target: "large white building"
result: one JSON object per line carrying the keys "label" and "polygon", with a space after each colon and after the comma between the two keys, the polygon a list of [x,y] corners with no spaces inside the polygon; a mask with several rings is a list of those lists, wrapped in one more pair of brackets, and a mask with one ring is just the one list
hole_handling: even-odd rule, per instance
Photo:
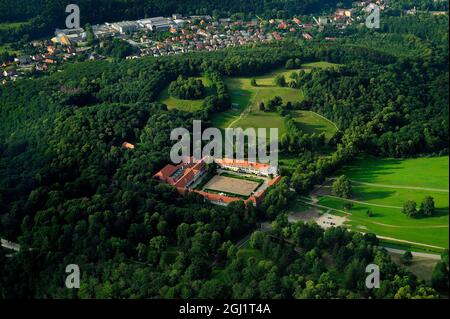
{"label": "large white building", "polygon": [[137,31],[140,27],[140,26],[137,22],[133,21],[124,21],[120,22],[112,23],[111,26],[114,29],[123,34],[126,33],[133,32]]}
{"label": "large white building", "polygon": [[175,24],[171,18],[159,17],[152,17],[154,18],[150,18],[139,20],[137,22],[141,27],[149,29],[153,31],[161,31],[170,29],[170,27]]}
{"label": "large white building", "polygon": [[101,39],[111,37],[117,34],[120,31],[116,31],[118,30],[112,28],[111,26],[106,24],[101,24],[103,25],[96,25],[92,26],[92,28],[94,35],[97,39]]}
{"label": "large white building", "polygon": [[55,30],[56,40],[59,42],[65,42],[59,40],[62,38],[68,39],[68,42],[72,43],[76,43],[80,42],[85,41],[86,37],[86,34],[83,28],[74,28],[72,29],[57,29]]}

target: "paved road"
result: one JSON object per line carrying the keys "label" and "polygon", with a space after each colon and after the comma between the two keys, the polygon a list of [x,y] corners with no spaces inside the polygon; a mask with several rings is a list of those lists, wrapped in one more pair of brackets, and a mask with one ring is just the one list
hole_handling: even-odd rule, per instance
{"label": "paved road", "polygon": [[[441,256],[436,254],[425,253],[417,252],[411,252],[414,258],[415,257],[421,257],[436,260],[441,260]],[[387,251],[398,254],[405,254],[403,253],[407,250],[396,249],[388,247],[380,246],[387,250]]]}
{"label": "paved road", "polygon": [[[436,246],[422,243],[409,241],[390,237],[382,236],[377,235],[378,238],[383,239],[399,242],[411,244],[414,244],[420,246],[427,247],[431,248],[444,249],[444,247]],[[335,211],[346,214],[347,215],[351,215],[351,214],[342,210],[335,209],[308,201],[304,200],[299,200],[305,204],[321,208]],[[420,228],[425,228],[423,227],[417,227]],[[399,227],[403,227],[401,226],[396,226]],[[363,233],[365,232],[360,232]]]}
{"label": "paved road", "polygon": [[[449,228],[449,224],[434,225],[430,225],[422,226],[424,225],[416,226],[404,226],[387,224],[379,222],[371,221],[367,221],[367,222],[378,225],[387,227],[396,228],[401,228],[416,229],[414,228],[422,229],[427,228],[425,229],[438,228]],[[346,211],[333,208],[326,206],[325,206],[318,204],[318,200],[316,196],[311,196],[310,198],[304,197],[299,200],[305,204],[335,211],[351,216],[352,214]],[[334,197],[343,200],[348,200],[337,197]],[[335,196],[327,196],[329,197],[333,197]]]}

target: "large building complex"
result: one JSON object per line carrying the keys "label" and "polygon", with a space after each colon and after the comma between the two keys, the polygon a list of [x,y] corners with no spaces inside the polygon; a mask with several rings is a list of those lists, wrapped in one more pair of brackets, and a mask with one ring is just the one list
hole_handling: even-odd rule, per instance
{"label": "large building complex", "polygon": [[169,30],[174,23],[171,18],[159,17],[155,17],[153,18],[144,19],[136,21],[138,22],[141,27],[149,29],[153,31],[162,31]]}
{"label": "large building complex", "polygon": [[123,34],[128,33],[134,32],[138,30],[140,26],[137,22],[133,21],[124,21],[120,22],[112,23],[111,26],[113,29]]}
{"label": "large building complex", "polygon": [[176,187],[179,193],[184,194],[188,192],[194,192],[201,195],[206,199],[216,204],[227,205],[232,202],[242,200],[247,203],[253,203],[256,207],[264,197],[268,188],[280,181],[281,177],[277,175],[277,170],[269,165],[261,163],[230,159],[215,159],[211,160],[212,169],[207,163],[207,159],[203,159],[197,162],[190,158],[190,159],[178,165],[167,164],[164,168],[154,175],[154,178],[160,181]]}

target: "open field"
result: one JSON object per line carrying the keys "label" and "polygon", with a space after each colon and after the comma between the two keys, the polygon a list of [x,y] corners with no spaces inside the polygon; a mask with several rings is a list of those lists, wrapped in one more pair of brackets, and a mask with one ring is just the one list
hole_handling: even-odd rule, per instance
{"label": "open field", "polygon": [[[234,106],[231,110],[217,114],[212,120],[213,126],[221,128],[235,127],[248,128],[279,128],[279,137],[285,133],[284,119],[277,112],[263,112],[258,109],[258,105],[262,100],[266,105],[268,101],[276,96],[280,96],[283,100],[283,103],[301,101],[303,98],[303,94],[300,90],[287,87],[278,87],[274,85],[274,78],[279,74],[285,75],[288,83],[290,73],[299,71],[301,69],[293,70],[279,69],[263,75],[254,77],[241,77],[229,78],[226,81],[231,95]],[[309,133],[326,130],[327,137],[330,137],[336,128],[327,120],[312,112],[308,112],[298,111],[298,119],[296,119],[302,129]],[[322,68],[335,67],[339,65],[326,62],[316,62],[306,64],[301,68],[307,72],[314,68]],[[258,86],[252,86],[251,83],[252,78],[256,80]],[[308,125],[309,120],[313,121]]]}
{"label": "open field", "polygon": [[17,29],[24,25],[28,23],[29,22],[26,21],[22,22],[4,22],[0,23],[0,30]]}
{"label": "open field", "polygon": [[[163,103],[167,105],[168,109],[176,109],[184,111],[193,112],[201,109],[204,99],[190,100],[179,99],[174,97],[170,96],[168,92],[168,87],[161,92],[157,102]],[[209,80],[203,77],[194,77],[197,79],[201,79],[207,91],[206,96],[211,95],[212,91],[211,84]]]}
{"label": "open field", "polygon": [[438,261],[431,259],[422,257],[414,256],[411,265],[403,265],[400,260],[402,254],[389,252],[391,259],[397,264],[401,265],[406,268],[414,274],[420,279],[425,281],[426,283],[430,284],[433,270],[435,267]]}
{"label": "open field", "polygon": [[205,185],[204,189],[209,190],[231,194],[236,194],[242,196],[250,196],[256,189],[259,185],[257,182],[229,177],[216,175]]}
{"label": "open field", "polygon": [[327,141],[331,139],[331,137],[335,134],[338,129],[336,125],[332,122],[316,113],[311,111],[294,111],[293,114],[295,122],[297,123],[302,132],[310,134],[315,133],[320,133],[324,132]]}
{"label": "open field", "polygon": [[301,91],[286,87],[277,87],[272,84],[275,75],[270,76],[256,77],[258,85],[257,87],[250,86],[251,78],[228,78],[226,82],[232,98],[232,102],[235,106],[230,110],[216,115],[213,119],[213,125],[220,128],[237,127],[241,127],[245,129],[250,127],[254,128],[267,127],[278,127],[280,136],[285,130],[283,118],[275,112],[263,112],[258,110],[258,103],[263,100],[266,105],[268,101],[276,96],[280,96],[284,102],[291,101],[299,101],[303,99]]}
{"label": "open field", "polygon": [[[336,197],[331,194],[330,182],[312,195],[318,199],[316,203],[325,209],[329,208],[333,214],[343,215],[349,218],[345,225],[353,230],[363,232],[372,232],[383,237],[406,241],[413,244],[439,250],[448,247],[449,233],[448,202],[449,198],[448,185],[448,156],[443,157],[411,159],[404,160],[367,157],[356,160],[353,164],[342,169],[337,175],[343,174],[351,178],[353,189],[352,199],[344,199]],[[434,215],[430,217],[409,218],[401,212],[403,203],[408,200],[414,200],[419,206],[424,196],[432,196],[435,201],[436,210]],[[343,207],[345,203],[352,203],[353,207],[347,211]],[[372,211],[373,217],[367,217],[367,210]]]}
{"label": "open field", "polygon": [[319,62],[304,63],[302,69],[303,69],[307,72],[315,68],[336,68],[341,66],[341,64],[338,64],[325,61],[317,61]]}
{"label": "open field", "polygon": [[382,159],[374,157],[366,157],[355,160],[352,164],[345,168],[343,172],[351,179],[361,182],[368,182],[376,184],[384,184],[414,187],[425,187],[445,190],[448,194],[449,186],[449,174],[448,170],[449,166],[449,159],[447,155],[443,157],[421,158],[407,160],[395,159]]}

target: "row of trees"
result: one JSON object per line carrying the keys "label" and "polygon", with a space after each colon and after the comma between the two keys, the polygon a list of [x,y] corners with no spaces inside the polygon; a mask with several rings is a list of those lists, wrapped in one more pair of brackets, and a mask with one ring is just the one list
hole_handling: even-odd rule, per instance
{"label": "row of trees", "polygon": [[206,97],[203,103],[202,110],[205,119],[209,118],[213,114],[229,109],[231,106],[231,98],[229,94],[228,89],[221,74],[219,72],[212,70],[208,70],[203,74],[208,80],[211,84],[212,89],[214,93],[210,96]]}

